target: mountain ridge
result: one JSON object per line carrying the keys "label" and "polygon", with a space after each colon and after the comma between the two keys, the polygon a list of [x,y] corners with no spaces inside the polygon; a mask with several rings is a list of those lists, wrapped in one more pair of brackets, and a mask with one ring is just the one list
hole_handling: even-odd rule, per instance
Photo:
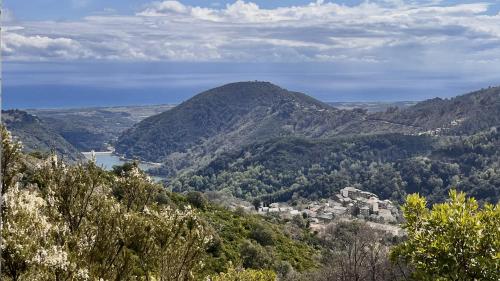
{"label": "mountain ridge", "polygon": [[[210,140],[219,147],[224,145],[229,148],[258,139],[294,134],[316,137],[326,135],[333,127],[357,118],[361,118],[361,112],[339,110],[301,93],[288,91],[268,82],[236,82],[212,89],[199,94],[187,101],[168,111],[144,120],[125,132],[116,143],[116,151],[129,157],[137,157],[145,160],[160,161],[164,160],[171,154],[178,152],[184,153],[204,143]],[[152,149],[156,152],[148,155],[144,152]],[[218,138],[222,133],[224,140]]]}
{"label": "mountain ridge", "polygon": [[[301,93],[286,90],[269,82],[260,82],[255,81],[232,83],[203,92],[169,111],[148,118],[130,128],[119,138],[115,150],[126,157],[165,163],[164,167],[157,172],[164,175],[172,175],[187,169],[198,169],[209,163],[218,155],[260,141],[289,136],[316,139],[329,138],[339,136],[398,133],[407,135],[434,134],[446,132],[450,134],[461,134],[460,127],[465,133],[481,131],[499,123],[498,117],[490,115],[500,112],[498,104],[500,88],[491,88],[450,99],[430,99],[402,109],[389,107],[385,112],[368,113],[365,109],[338,109]],[[478,106],[484,103],[489,100],[487,110],[478,110]],[[471,127],[481,124],[477,129]]]}
{"label": "mountain ridge", "polygon": [[23,149],[27,152],[42,152],[47,153],[53,150],[57,154],[65,159],[73,162],[83,160],[84,156],[72,145],[39,118],[21,110],[7,110],[2,112],[2,122],[15,138],[22,141]]}
{"label": "mountain ridge", "polygon": [[418,127],[423,132],[429,132],[451,134],[470,134],[487,129],[492,126],[500,124],[500,87],[490,87],[488,88],[447,99],[435,98],[423,101],[404,109],[394,108],[390,108],[385,112],[373,113],[369,119],[393,122],[398,122],[404,125],[409,126]]}

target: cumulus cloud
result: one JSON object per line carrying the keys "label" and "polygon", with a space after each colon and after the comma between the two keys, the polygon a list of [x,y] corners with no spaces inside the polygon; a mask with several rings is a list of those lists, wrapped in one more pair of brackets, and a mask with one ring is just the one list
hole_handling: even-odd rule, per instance
{"label": "cumulus cloud", "polygon": [[[324,62],[377,64],[405,64],[439,68],[435,62],[451,65],[460,61],[495,63],[491,56],[500,54],[500,15],[488,15],[489,3],[443,4],[439,1],[405,1],[399,0],[367,1],[355,6],[348,6],[326,1],[317,1],[304,5],[264,9],[253,3],[239,0],[224,7],[220,6],[201,7],[186,5],[178,1],[155,2],[133,15],[110,15],[90,16],[81,20],[60,22],[50,21],[9,23],[4,30],[4,39],[2,46],[6,60],[64,60],[87,59],[149,61],[182,61],[297,62]],[[23,29],[8,29],[15,26]]]}
{"label": "cumulus cloud", "polygon": [[78,42],[69,38],[51,38],[44,36],[37,35],[33,36],[26,36],[8,31],[18,30],[22,30],[22,28],[7,28],[1,45],[4,56],[19,60],[35,60],[58,59],[73,59],[88,58],[92,57],[91,52],[87,50]]}

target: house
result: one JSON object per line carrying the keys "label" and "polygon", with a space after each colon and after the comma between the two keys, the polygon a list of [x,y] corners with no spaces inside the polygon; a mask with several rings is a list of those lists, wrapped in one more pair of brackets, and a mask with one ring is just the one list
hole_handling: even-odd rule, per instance
{"label": "house", "polygon": [[276,213],[280,212],[280,209],[277,207],[270,207],[268,210],[269,213]]}
{"label": "house", "polygon": [[361,215],[366,218],[368,218],[370,214],[370,210],[369,206],[363,206],[361,207],[360,208],[360,215]]}
{"label": "house", "polygon": [[378,214],[379,210],[379,202],[378,198],[374,197],[370,197],[367,202],[369,206],[370,210],[370,213],[374,214]]}

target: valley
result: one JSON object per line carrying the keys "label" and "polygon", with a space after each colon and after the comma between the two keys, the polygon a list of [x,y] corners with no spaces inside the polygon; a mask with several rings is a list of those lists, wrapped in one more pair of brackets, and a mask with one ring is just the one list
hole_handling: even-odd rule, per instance
{"label": "valley", "polygon": [[176,0],[95,1],[87,0],[55,1],[14,0],[1,2],[0,158],[0,281],[500,281],[500,1],[440,0],[299,0],[281,1],[249,0],[200,1]]}
{"label": "valley", "polygon": [[[234,263],[246,269],[267,270],[282,280],[316,280],[334,264],[350,258],[345,248],[360,243],[368,245],[355,253],[372,256],[383,262],[373,267],[361,262],[363,272],[385,272],[400,281],[408,270],[391,263],[389,253],[398,247],[403,247],[410,230],[405,225],[410,215],[405,211],[414,193],[424,196],[426,204],[451,204],[456,189],[477,199],[482,206],[497,204],[500,197],[500,140],[498,131],[500,111],[500,88],[490,88],[444,100],[436,99],[421,102],[381,103],[324,103],[301,93],[293,92],[267,82],[237,82],[206,91],[179,105],[70,109],[36,109],[2,111],[4,125],[12,134],[14,143],[20,140],[19,152],[3,161],[17,161],[7,179],[17,183],[10,192],[23,199],[35,186],[44,192],[34,194],[40,202],[53,202],[54,195],[61,204],[68,204],[65,195],[78,202],[51,211],[55,222],[69,209],[85,218],[82,228],[91,231],[103,223],[127,225],[100,237],[101,241],[125,239],[127,251],[117,262],[129,267],[128,255],[142,255],[143,251],[135,247],[152,247],[150,239],[163,239],[163,234],[177,229],[188,233],[195,226],[197,235],[187,237],[199,245],[193,253],[189,248],[165,246],[169,252],[201,255],[204,268],[190,267],[196,279],[224,272]],[[100,262],[94,258],[121,250],[105,244],[101,254],[89,253],[87,257],[99,271]],[[15,151],[7,132],[2,129],[7,153]],[[86,213],[78,209],[89,202],[92,209]],[[151,262],[160,263],[163,258],[156,256]],[[68,224],[74,223],[74,217],[67,215]],[[80,236],[78,228],[69,235]],[[175,259],[180,254],[170,254],[169,260]],[[26,186],[20,192],[15,186]],[[42,203],[47,208],[52,208],[49,203]]]}
{"label": "valley", "polygon": [[[198,191],[214,191],[225,192],[247,201],[260,200],[266,204],[328,198],[346,186],[353,186],[376,194],[382,198],[402,202],[407,193],[418,191],[437,203],[452,186],[467,191],[479,199],[494,202],[498,200],[497,172],[485,178],[484,170],[498,171],[498,151],[491,148],[499,145],[497,127],[500,122],[500,88],[489,88],[446,100],[438,98],[421,102],[378,103],[323,103],[301,93],[292,92],[267,82],[237,82],[206,91],[177,106],[171,105],[75,109],[46,109],[28,110],[22,122],[5,121],[15,136],[24,142],[28,150],[44,147],[47,153],[52,144],[61,155],[73,160],[82,159],[78,152],[115,151],[99,155],[99,163],[109,170],[115,164],[122,164],[124,159],[136,159],[154,177],[163,179],[169,189],[177,192]],[[34,120],[60,136],[45,141],[44,146],[36,144],[19,130],[24,119]],[[31,133],[41,142],[40,134],[39,129]],[[478,181],[482,182],[480,187],[470,185]],[[64,144],[54,143],[59,138]]]}

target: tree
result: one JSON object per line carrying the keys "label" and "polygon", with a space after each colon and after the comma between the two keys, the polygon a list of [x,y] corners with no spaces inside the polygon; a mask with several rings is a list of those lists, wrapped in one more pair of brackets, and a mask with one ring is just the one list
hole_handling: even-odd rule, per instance
{"label": "tree", "polygon": [[481,209],[474,198],[466,198],[465,194],[450,190],[449,195],[449,201],[441,204],[435,204],[430,210],[426,206],[426,200],[417,194],[409,195],[403,208],[403,213],[406,220],[405,228],[408,236],[408,240],[397,246],[392,253],[392,259],[402,259],[415,268],[415,276],[421,280],[498,280],[500,268],[500,206],[487,204]]}
{"label": "tree", "polygon": [[352,223],[345,222],[341,222],[337,224],[332,224],[327,227],[321,238],[321,240],[327,250],[324,254],[323,261],[325,266],[310,276],[306,276],[305,280],[346,281],[369,281],[402,280],[403,272],[392,265],[389,260],[389,249],[391,245],[387,238],[387,234],[376,230],[363,223],[356,222]]}
{"label": "tree", "polygon": [[265,246],[274,245],[276,239],[274,234],[272,230],[267,226],[259,223],[257,223],[253,225],[253,226],[249,236],[256,241],[261,245]]}
{"label": "tree", "polygon": [[[53,162],[44,162],[36,159],[32,169],[22,172],[22,177],[16,177],[22,171],[12,169],[20,166],[21,156],[9,158],[7,169],[1,168],[13,175],[6,191],[2,196],[3,208],[1,272],[0,278],[4,280],[193,280],[202,266],[201,262],[212,237],[206,224],[190,206],[165,206],[155,201],[159,187],[154,184],[135,166],[117,175],[104,171],[92,162],[70,166]],[[9,138],[3,138],[1,146],[11,150],[11,156],[17,153]]]}
{"label": "tree", "polygon": [[221,273],[208,279],[210,281],[273,281],[277,280],[276,274],[272,271],[268,270],[255,270],[251,269],[239,270],[230,267],[226,273]]}
{"label": "tree", "polygon": [[0,125],[1,137],[2,144],[1,151],[1,174],[2,194],[7,193],[8,189],[14,184],[15,178],[20,171],[22,164],[20,160],[21,156],[21,149],[22,147],[20,143],[13,140],[12,136],[8,130],[2,125]]}
{"label": "tree", "polygon": [[208,203],[206,198],[201,192],[193,191],[191,192],[189,192],[186,196],[187,201],[193,206],[199,209],[205,209],[205,208],[207,204]]}
{"label": "tree", "polygon": [[55,280],[58,273],[67,270],[69,265],[68,254],[65,248],[57,245],[56,239],[64,234],[64,225],[56,223],[50,219],[48,205],[46,201],[41,198],[37,191],[31,190],[20,190],[15,186],[8,190],[3,196],[5,207],[5,218],[3,222],[2,237],[2,273],[7,276],[12,280],[51,280]]}
{"label": "tree", "polygon": [[[124,164],[124,168],[121,173],[114,182],[112,189],[113,191],[113,195],[119,199],[126,207],[127,211],[135,210],[136,211],[142,211],[147,205],[152,204],[159,194],[161,190],[161,186],[153,182],[144,172],[139,169],[137,165],[133,165],[127,168]],[[120,169],[115,167],[115,170]]]}
{"label": "tree", "polygon": [[261,205],[261,200],[257,198],[256,198],[252,200],[252,205],[254,206],[255,210],[258,210]]}
{"label": "tree", "polygon": [[269,268],[273,265],[273,260],[265,248],[258,244],[254,244],[249,241],[245,241],[241,247],[240,254],[242,261],[242,265],[246,268],[260,269],[261,268]]}

